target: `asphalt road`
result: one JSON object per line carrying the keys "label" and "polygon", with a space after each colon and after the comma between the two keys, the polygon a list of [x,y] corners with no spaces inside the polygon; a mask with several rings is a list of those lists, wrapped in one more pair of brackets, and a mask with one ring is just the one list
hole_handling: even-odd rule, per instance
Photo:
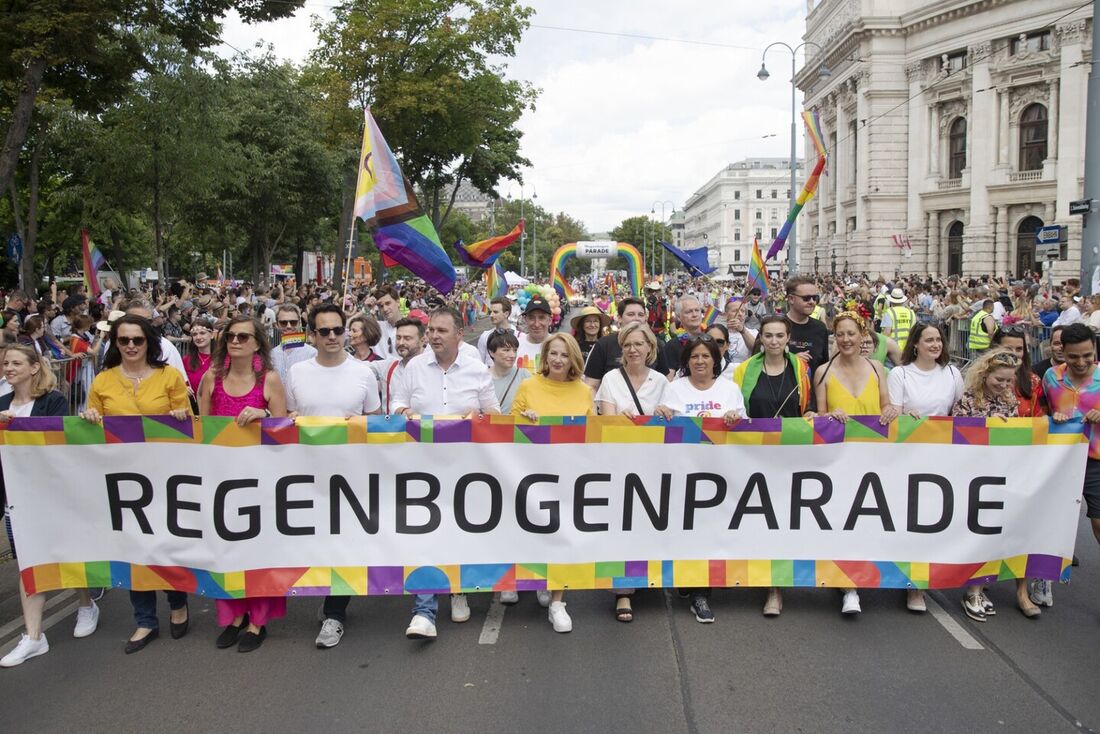
{"label": "asphalt road", "polygon": [[[530,593],[516,607],[502,608],[488,594],[471,595],[472,619],[461,625],[450,623],[444,601],[436,642],[410,641],[403,637],[412,601],[400,598],[353,599],[344,640],[331,651],[314,648],[319,599],[293,599],[286,619],[273,623],[266,644],[250,655],[213,647],[217,632],[213,601],[191,597],[192,631],[180,641],[167,635],[167,605],[159,598],[163,637],[136,655],[124,656],[122,647],[133,626],[126,592],[111,591],[102,599],[99,631],[83,641],[72,638],[73,592],[52,593],[46,615],[51,652],[13,669],[0,669],[0,732],[322,732],[342,730],[425,732],[619,732],[1067,732],[1100,730],[1098,639],[1100,635],[1100,550],[1082,519],[1077,548],[1082,564],[1070,585],[1055,585],[1055,605],[1034,622],[1015,611],[1013,584],[1005,581],[990,590],[1000,613],[982,625],[963,616],[958,591],[932,592],[930,614],[914,615],[905,610],[903,591],[863,591],[863,615],[842,618],[838,591],[809,589],[786,591],[782,617],[762,618],[763,589],[715,590],[712,602],[718,622],[700,626],[676,593],[650,589],[636,595],[634,623],[615,622],[609,592],[569,592],[566,599],[575,624],[572,634],[555,634]],[[0,656],[13,646],[20,630],[15,563],[0,561]]]}

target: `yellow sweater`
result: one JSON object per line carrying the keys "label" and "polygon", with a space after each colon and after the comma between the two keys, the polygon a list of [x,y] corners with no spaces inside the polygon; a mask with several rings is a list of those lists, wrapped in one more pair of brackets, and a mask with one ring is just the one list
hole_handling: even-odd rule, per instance
{"label": "yellow sweater", "polygon": [[565,382],[553,380],[538,373],[520,384],[512,403],[511,415],[521,415],[524,411],[531,410],[539,415],[564,416],[580,416],[595,415],[592,390],[580,379]]}

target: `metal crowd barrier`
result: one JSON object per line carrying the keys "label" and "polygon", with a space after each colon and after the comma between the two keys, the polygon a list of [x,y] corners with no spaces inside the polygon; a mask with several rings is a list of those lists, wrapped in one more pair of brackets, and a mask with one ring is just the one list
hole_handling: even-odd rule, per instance
{"label": "metal crowd barrier", "polygon": [[[969,335],[970,320],[966,320],[954,320],[949,323],[947,330],[948,343],[951,357],[959,366],[966,366],[978,356],[969,346]],[[1040,326],[1027,328],[1027,341],[1030,361],[1034,363],[1049,357],[1050,327]]]}

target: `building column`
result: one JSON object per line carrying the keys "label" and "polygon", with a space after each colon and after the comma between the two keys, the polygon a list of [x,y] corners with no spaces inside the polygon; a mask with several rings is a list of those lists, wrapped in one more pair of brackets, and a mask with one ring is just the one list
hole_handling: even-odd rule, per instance
{"label": "building column", "polygon": [[1056,160],[1058,156],[1059,102],[1059,81],[1056,79],[1049,82],[1048,128],[1048,160]]}
{"label": "building column", "polygon": [[1009,146],[1010,142],[1009,121],[1009,90],[1007,87],[999,91],[999,118],[997,128],[998,154],[997,165],[1001,167],[1007,167],[1009,164]]}
{"label": "building column", "polygon": [[[988,186],[995,151],[990,138],[978,137],[970,147],[970,194],[969,219],[964,234],[963,273],[968,274],[982,274],[988,272],[990,264],[994,262],[994,244]],[[992,86],[988,57],[992,48],[989,41],[969,47],[968,51],[972,72],[972,90],[985,90]],[[988,129],[996,125],[996,112],[993,98],[987,93],[972,91],[969,104],[972,127],[976,130]]]}
{"label": "building column", "polygon": [[996,210],[995,253],[993,274],[1000,275],[1013,269],[1015,255],[1008,236],[1008,206],[998,206]]}
{"label": "building column", "polygon": [[1047,156],[1058,158],[1056,209],[1045,223],[1051,223],[1059,214],[1068,224],[1068,261],[1054,263],[1056,279],[1078,275],[1082,237],[1082,216],[1068,217],[1069,202],[1083,197],[1083,186],[1080,182],[1084,175],[1084,135],[1086,127],[1086,106],[1089,66],[1083,63],[1085,50],[1092,44],[1089,29],[1092,23],[1083,19],[1058,26],[1054,29],[1060,40],[1060,65],[1057,125],[1051,124],[1048,129],[1056,131],[1057,147],[1051,147]]}
{"label": "building column", "polygon": [[939,215],[939,211],[929,211],[927,215],[927,234],[926,271],[942,275],[946,270],[946,263],[941,252]]}
{"label": "building column", "polygon": [[940,150],[940,137],[939,132],[941,111],[939,104],[933,104],[931,108],[931,119],[929,129],[929,175],[934,178],[939,178]]}
{"label": "building column", "polygon": [[844,94],[837,94],[835,98],[835,123],[838,142],[831,173],[835,176],[835,213],[837,221],[837,234],[847,231],[847,214],[842,203],[844,198],[847,181],[847,162],[849,152],[852,148],[852,141],[847,140],[847,116],[844,110]]}
{"label": "building column", "polygon": [[[908,65],[906,70],[909,87],[908,91],[909,97],[907,121],[908,160],[915,162],[921,159],[920,143],[925,137],[924,125],[927,118],[927,104],[921,92],[923,87],[922,62]],[[924,182],[924,177],[921,173],[919,165],[909,165],[907,174],[906,231],[915,234],[925,225],[923,205],[920,195]],[[925,244],[925,259],[927,263],[930,256],[927,238]],[[926,264],[925,271],[929,271]]]}

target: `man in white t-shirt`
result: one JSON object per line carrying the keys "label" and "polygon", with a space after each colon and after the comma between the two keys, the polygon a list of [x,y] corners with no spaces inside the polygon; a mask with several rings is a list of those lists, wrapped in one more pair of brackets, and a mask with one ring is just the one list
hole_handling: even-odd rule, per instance
{"label": "man in white t-shirt", "polygon": [[492,366],[492,361],[487,348],[488,339],[496,329],[513,330],[510,320],[512,307],[510,302],[507,298],[500,297],[491,299],[489,317],[492,327],[481,334],[478,340],[477,347],[480,357],[487,366]]}
{"label": "man in white t-shirt", "polygon": [[[407,416],[438,415],[500,414],[490,371],[476,353],[462,349],[463,339],[462,317],[455,309],[444,307],[435,311],[430,318],[427,332],[430,349],[410,360],[394,392],[392,403],[394,413]],[[405,635],[410,639],[433,639],[438,635],[435,624],[438,602],[434,594],[418,594],[415,600],[412,619]],[[466,622],[471,616],[465,594],[452,594],[451,599],[451,618],[453,622]]]}
{"label": "man in white t-shirt", "polygon": [[[311,345],[302,341],[292,341],[288,339],[271,349],[271,357],[273,366],[279,375],[285,388],[288,383],[288,376],[290,368],[297,363],[306,361],[312,358],[317,354],[317,350]],[[300,310],[297,306],[291,303],[280,304],[276,312],[276,321],[281,337],[286,337],[303,332],[303,327]]]}
{"label": "man in white t-shirt", "polygon": [[525,368],[533,374],[539,372],[539,363],[542,342],[547,338],[552,318],[552,309],[547,300],[541,296],[537,295],[530,299],[523,313],[527,332],[518,335],[519,344],[515,366]]}
{"label": "man in white t-shirt", "polygon": [[399,358],[377,364],[385,365],[380,371],[382,376],[380,385],[383,415],[391,415],[393,410],[393,394],[396,387],[401,382],[406,367],[411,360],[422,353],[424,345],[425,324],[417,318],[406,318],[398,321],[395,327],[395,347]]}
{"label": "man in white t-shirt", "polygon": [[400,306],[400,295],[394,287],[386,286],[379,289],[375,295],[377,305],[383,318],[379,320],[381,335],[379,342],[374,348],[375,353],[384,358],[397,358],[395,340],[396,324],[402,318]]}
{"label": "man in white t-shirt", "polygon": [[733,298],[726,303],[724,313],[730,341],[726,349],[729,361],[729,365],[736,366],[748,359],[754,348],[758,330],[748,328],[746,324],[747,306],[740,298]]}
{"label": "man in white t-shirt", "polygon": [[[287,386],[287,406],[292,415],[347,417],[379,413],[380,405],[378,387],[374,372],[368,363],[352,359],[344,349],[346,324],[345,314],[337,304],[327,303],[317,307],[310,313],[309,320],[317,352],[313,358],[296,363],[290,368]],[[321,630],[316,640],[316,646],[322,649],[335,647],[343,636],[347,607],[351,597],[330,595],[325,598],[322,609],[324,617]]]}

